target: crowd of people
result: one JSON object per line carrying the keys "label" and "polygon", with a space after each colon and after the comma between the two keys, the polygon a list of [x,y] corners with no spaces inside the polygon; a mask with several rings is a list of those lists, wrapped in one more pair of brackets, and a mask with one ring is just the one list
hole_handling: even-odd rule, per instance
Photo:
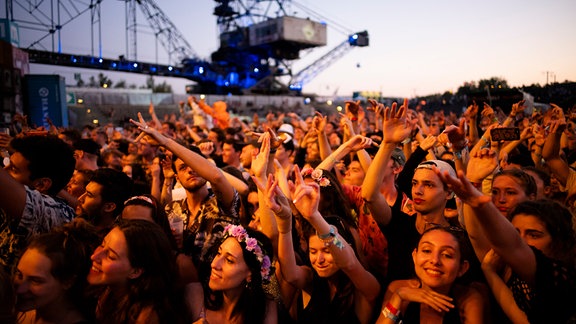
{"label": "crowd of people", "polygon": [[24,115],[14,119],[9,134],[0,133],[0,149],[8,155],[0,172],[0,323],[477,323],[576,323],[576,106],[565,110],[553,104],[545,111],[529,111],[522,101],[504,110],[474,103],[461,114],[427,110],[406,100],[386,106],[374,100],[346,102],[345,113],[304,115],[272,112],[265,116],[231,116],[224,102],[207,103],[192,97],[172,113],[157,117],[154,105],[125,124],[82,128],[29,128]]}

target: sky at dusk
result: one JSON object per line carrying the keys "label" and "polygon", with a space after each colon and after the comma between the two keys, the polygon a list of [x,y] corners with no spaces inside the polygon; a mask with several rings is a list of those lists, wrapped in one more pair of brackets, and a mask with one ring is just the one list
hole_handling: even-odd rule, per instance
{"label": "sky at dusk", "polygon": [[[489,0],[483,1],[431,0],[375,0],[365,1],[301,0],[286,5],[288,12],[306,18],[312,10],[324,17],[328,25],[328,45],[301,54],[302,60],[293,63],[293,71],[299,71],[346,39],[349,33],[366,30],[370,33],[370,47],[356,48],[334,63],[305,86],[304,91],[327,95],[350,96],[353,91],[381,91],[384,96],[407,97],[454,91],[465,82],[496,77],[505,78],[512,87],[546,82],[546,71],[550,82],[576,81],[576,0]],[[216,17],[212,15],[216,2],[205,0],[156,0],[158,5],[176,26],[200,57],[207,58],[218,48],[218,33]],[[102,5],[102,53],[104,57],[116,58],[126,52],[124,3],[116,0],[103,0]],[[64,53],[91,54],[89,15],[84,19],[78,19],[62,29],[62,48]],[[156,43],[144,18],[139,16],[138,61],[168,63],[167,54],[159,45],[156,57]],[[36,65],[32,67],[32,73],[57,73],[72,79],[73,71],[64,67]],[[144,77],[123,74],[119,75],[106,71],[113,81],[126,80],[130,83],[144,84]],[[191,81],[170,79],[175,93],[183,93],[185,84]],[[22,30],[21,41],[25,43],[36,36]],[[84,70],[82,74],[86,81],[90,75],[96,75],[98,71]],[[50,49],[52,43],[44,42],[45,49]],[[315,21],[320,16],[309,16]]]}

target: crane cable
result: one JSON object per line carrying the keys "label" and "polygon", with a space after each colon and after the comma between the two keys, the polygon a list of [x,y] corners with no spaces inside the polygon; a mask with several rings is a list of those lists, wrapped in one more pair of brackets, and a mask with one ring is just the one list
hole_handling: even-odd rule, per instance
{"label": "crane cable", "polygon": [[291,1],[291,3],[313,17],[313,18],[318,20],[325,21],[329,24],[328,26],[341,33],[345,35],[349,35],[355,32],[334,20],[326,17],[314,10],[296,1]]}

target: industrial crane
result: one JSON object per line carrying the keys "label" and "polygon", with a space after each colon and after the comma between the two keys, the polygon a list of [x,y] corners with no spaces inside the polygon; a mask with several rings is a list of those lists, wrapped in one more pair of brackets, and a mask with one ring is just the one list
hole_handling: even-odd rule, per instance
{"label": "industrial crane", "polygon": [[[51,64],[186,78],[197,82],[190,91],[195,92],[225,94],[275,94],[300,93],[308,82],[342,56],[355,47],[369,46],[368,31],[350,33],[346,40],[298,73],[292,71],[292,62],[300,58],[300,51],[327,45],[327,24],[310,19],[296,17],[289,14],[285,6],[294,4],[304,8],[294,0],[215,0],[216,5],[213,13],[216,17],[220,33],[219,37],[220,47],[211,56],[210,61],[200,58],[195,52],[176,27],[153,0],[124,0],[126,4],[127,42],[126,55],[122,55],[117,59],[102,58],[101,44],[96,55],[93,47],[91,55],[65,54],[60,52],[60,40],[58,36],[58,53],[53,45],[52,51],[38,50],[34,48],[38,41],[26,48],[30,56],[30,63]],[[136,26],[136,7],[140,8],[158,40],[168,52],[170,64],[163,65],[137,61]],[[91,12],[93,29],[99,22],[101,0],[90,0],[89,6],[85,9],[80,8],[72,12],[67,19],[71,21],[84,12]],[[54,36],[67,22],[61,23],[59,17],[42,25],[52,26],[46,35]],[[29,8],[32,4],[29,0],[7,0],[11,8],[14,2],[24,2]],[[58,6],[63,6],[63,2],[58,1]],[[281,80],[290,79],[287,84]]]}

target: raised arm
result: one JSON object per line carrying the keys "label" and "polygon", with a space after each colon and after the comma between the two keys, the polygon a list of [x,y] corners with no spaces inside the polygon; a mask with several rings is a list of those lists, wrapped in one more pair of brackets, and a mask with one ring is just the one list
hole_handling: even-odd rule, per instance
{"label": "raised arm", "polygon": [[149,105],[149,113],[151,117],[154,124],[154,127],[158,129],[161,129],[162,125],[161,121],[160,121],[155,112],[155,108],[153,102],[152,104],[152,100]]}
{"label": "raised arm", "polygon": [[[485,196],[478,190],[473,185],[465,176],[463,172],[458,171],[458,178],[452,177],[446,173],[442,174],[439,170],[435,170],[439,176],[456,194],[462,201],[472,209],[473,213],[469,213],[466,217],[467,227],[468,231],[477,226],[489,244],[505,263],[509,265],[516,274],[521,278],[530,284],[534,284],[536,272],[536,257],[533,251],[521,237],[510,221],[501,215],[489,196]],[[474,244],[473,236],[468,232],[474,247],[476,253],[480,260],[483,260],[489,249],[482,251],[476,250],[478,246]]]}
{"label": "raised arm", "polygon": [[406,126],[407,124],[406,118],[407,100],[406,98],[403,105],[397,109],[397,104],[393,102],[392,107],[386,107],[384,111],[383,132],[383,141],[373,161],[367,171],[362,187],[362,196],[366,201],[371,211],[381,217],[375,219],[380,223],[384,225],[389,224],[391,217],[391,210],[385,198],[380,192],[380,188],[386,175],[393,170],[387,167],[390,160],[392,153],[399,143],[409,136],[411,132],[411,128]]}
{"label": "raised arm", "polygon": [[325,170],[331,170],[336,162],[341,160],[347,155],[352,152],[356,152],[364,149],[373,145],[373,143],[371,139],[360,135],[356,135],[349,140],[341,145],[335,150],[325,159],[319,164],[317,168]]}
{"label": "raised arm", "polygon": [[374,276],[362,266],[350,244],[346,242],[322,216],[318,211],[318,207],[320,196],[320,189],[317,183],[306,184],[303,179],[299,169],[295,166],[295,185],[292,193],[294,205],[300,213],[314,228],[319,237],[327,237],[329,241],[325,241],[325,246],[328,246],[331,254],[335,263],[348,277],[354,285],[357,292],[361,294],[365,301],[372,304],[376,299],[380,292],[380,285]]}
{"label": "raised arm", "polygon": [[284,195],[278,186],[278,181],[270,174],[264,184],[255,178],[254,180],[259,189],[264,194],[266,204],[260,208],[266,208],[272,211],[275,217],[278,233],[278,246],[277,250],[278,259],[282,276],[288,283],[299,289],[308,289],[313,276],[313,272],[311,268],[307,266],[299,266],[296,261],[292,237],[292,212],[288,200]]}
{"label": "raised arm", "polygon": [[550,123],[550,131],[545,141],[542,151],[542,156],[550,168],[553,173],[561,184],[565,185],[569,175],[569,166],[565,160],[560,157],[560,140],[566,126],[565,120],[555,120]]}
{"label": "raised arm", "polygon": [[320,157],[323,160],[327,158],[332,152],[327,136],[324,130],[327,122],[327,116],[324,116],[318,112],[315,112],[316,115],[313,120],[313,130],[315,130],[317,135]]}
{"label": "raised arm", "polygon": [[150,136],[162,146],[171,151],[177,157],[181,159],[185,164],[191,168],[201,177],[209,181],[213,189],[221,194],[222,200],[226,207],[230,207],[234,200],[236,194],[235,190],[226,178],[222,171],[215,165],[202,156],[190,150],[171,139],[163,135],[155,129],[146,125],[140,113],[138,115],[140,121],[138,122],[131,119],[130,122],[138,127],[144,133]]}

